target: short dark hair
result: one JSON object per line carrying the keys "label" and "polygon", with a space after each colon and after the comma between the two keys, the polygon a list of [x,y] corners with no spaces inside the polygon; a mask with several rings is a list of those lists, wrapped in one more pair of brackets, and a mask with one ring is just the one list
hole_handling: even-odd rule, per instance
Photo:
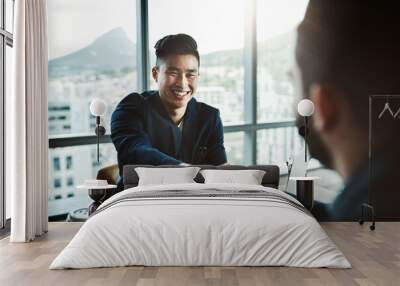
{"label": "short dark hair", "polygon": [[158,68],[160,63],[159,61],[164,59],[170,55],[184,55],[189,54],[195,56],[197,59],[200,66],[200,59],[199,54],[197,48],[197,44],[195,40],[190,36],[186,34],[177,34],[175,35],[170,35],[166,36],[159,40],[157,42],[154,47],[156,51],[156,65]]}
{"label": "short dark hair", "polygon": [[307,94],[311,83],[324,83],[339,88],[348,102],[360,116],[356,117],[365,126],[365,119],[368,113],[368,95],[375,94],[387,94],[400,93],[400,82],[399,78],[400,62],[400,19],[398,12],[397,5],[393,5],[391,1],[367,0],[310,0],[304,19],[299,25],[296,49],[296,57],[302,76],[302,81],[305,94]]}

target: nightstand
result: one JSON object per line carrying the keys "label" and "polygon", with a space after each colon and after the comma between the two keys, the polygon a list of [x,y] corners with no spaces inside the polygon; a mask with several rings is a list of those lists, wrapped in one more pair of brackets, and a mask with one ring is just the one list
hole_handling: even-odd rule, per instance
{"label": "nightstand", "polygon": [[117,185],[94,186],[83,185],[79,185],[81,186],[77,186],[77,189],[87,189],[89,197],[93,199],[94,201],[88,208],[88,212],[89,216],[94,212],[95,212],[98,207],[105,199],[111,191],[117,187]]}
{"label": "nightstand", "polygon": [[297,200],[303,204],[308,210],[312,210],[314,203],[314,181],[320,179],[319,177],[291,177],[290,180],[296,181],[296,196]]}

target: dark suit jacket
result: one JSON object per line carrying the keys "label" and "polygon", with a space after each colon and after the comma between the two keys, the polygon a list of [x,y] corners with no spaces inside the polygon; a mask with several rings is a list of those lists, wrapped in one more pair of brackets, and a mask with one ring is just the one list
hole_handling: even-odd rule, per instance
{"label": "dark suit jacket", "polygon": [[157,91],[151,91],[140,94],[132,93],[125,97],[118,105],[112,115],[111,122],[111,137],[117,151],[119,168],[121,178],[123,166],[127,164],[141,164],[158,165],[187,163],[194,164],[206,164],[219,165],[227,162],[223,139],[223,127],[218,110],[208,105],[198,102],[193,98],[189,101],[184,118],[182,131],[173,123],[162,104]]}

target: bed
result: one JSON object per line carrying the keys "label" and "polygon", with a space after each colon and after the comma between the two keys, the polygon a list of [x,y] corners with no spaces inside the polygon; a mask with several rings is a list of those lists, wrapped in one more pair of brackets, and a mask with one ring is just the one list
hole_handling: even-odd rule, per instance
{"label": "bed", "polygon": [[255,185],[231,183],[205,183],[200,172],[193,183],[165,184],[140,186],[136,165],[124,166],[123,178],[125,190],[106,200],[84,224],[75,236],[50,265],[50,269],[109,267],[137,265],[152,266],[277,266],[351,268],[350,264],[343,254],[330,239],[312,215],[296,199],[277,189],[279,182],[279,168],[273,165],[257,166],[199,166],[203,169],[241,170],[250,169],[264,170],[261,185]]}

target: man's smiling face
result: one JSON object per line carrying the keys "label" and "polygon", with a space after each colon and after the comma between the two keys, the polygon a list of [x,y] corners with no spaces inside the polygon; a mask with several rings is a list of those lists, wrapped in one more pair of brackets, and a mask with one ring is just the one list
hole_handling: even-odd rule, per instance
{"label": "man's smiling face", "polygon": [[166,104],[169,109],[179,109],[186,106],[197,90],[199,73],[199,63],[196,57],[190,54],[184,55],[171,55],[160,61],[159,67],[153,67],[152,74],[154,79],[157,83],[161,100]]}

